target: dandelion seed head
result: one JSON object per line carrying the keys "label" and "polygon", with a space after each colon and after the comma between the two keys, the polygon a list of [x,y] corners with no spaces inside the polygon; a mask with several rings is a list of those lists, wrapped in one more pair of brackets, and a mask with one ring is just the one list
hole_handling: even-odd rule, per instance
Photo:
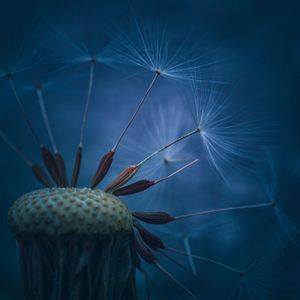
{"label": "dandelion seed head", "polygon": [[252,162],[259,158],[260,143],[263,131],[258,121],[254,120],[250,111],[238,109],[230,105],[230,98],[224,96],[224,88],[214,84],[200,85],[194,82],[190,91],[184,96],[192,111],[193,118],[196,125],[199,130],[199,135],[202,141],[201,145],[205,152],[209,162],[224,180],[228,183],[227,176],[229,170],[242,171],[245,169],[251,171],[249,168]]}
{"label": "dandelion seed head", "polygon": [[190,46],[196,44],[190,42],[189,36],[179,36],[177,39],[176,35],[170,33],[165,29],[158,28],[156,25],[151,24],[144,26],[140,24],[136,20],[134,29],[128,33],[121,32],[115,39],[103,52],[113,60],[116,65],[129,65],[133,66],[156,73],[166,78],[182,81],[189,81],[194,78],[193,74],[198,73],[198,82],[215,81],[214,74],[215,68],[217,61],[209,56],[209,54],[202,52],[200,47]]}
{"label": "dandelion seed head", "polygon": [[257,175],[263,196],[272,204],[271,216],[273,229],[273,238],[279,249],[281,249],[284,254],[289,247],[286,246],[298,247],[300,243],[300,229],[299,224],[297,221],[297,217],[293,216],[293,210],[288,210],[287,208],[291,204],[287,190],[293,189],[293,181],[289,178],[288,182],[281,181],[279,177],[283,172],[275,162],[274,157],[275,154],[270,151],[265,149],[264,154],[265,158],[258,169]]}

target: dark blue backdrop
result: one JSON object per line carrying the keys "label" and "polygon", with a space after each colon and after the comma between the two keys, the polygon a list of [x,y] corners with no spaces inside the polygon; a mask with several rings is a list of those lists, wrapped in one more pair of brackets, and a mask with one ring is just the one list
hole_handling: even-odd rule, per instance
{"label": "dark blue backdrop", "polygon": [[[0,74],[5,74],[10,63],[20,70],[14,77],[16,85],[25,106],[41,136],[47,138],[33,86],[42,82],[49,115],[59,148],[66,158],[67,166],[71,170],[78,139],[88,80],[89,64],[77,60],[82,58],[82,44],[93,54],[114,43],[118,32],[135,33],[134,19],[151,30],[166,30],[173,40],[169,47],[172,52],[189,35],[183,51],[188,51],[196,44],[199,55],[204,53],[204,60],[218,59],[217,70],[204,71],[203,78],[214,76],[225,84],[212,84],[219,94],[216,100],[229,105],[224,115],[248,111],[235,121],[251,128],[250,136],[242,129],[230,137],[230,129],[225,141],[243,142],[248,163],[246,168],[242,157],[230,157],[230,164],[220,164],[227,182],[223,180],[209,163],[199,137],[194,137],[187,143],[173,148],[149,164],[141,174],[154,179],[169,173],[181,165],[164,163],[166,157],[183,161],[198,157],[201,163],[179,176],[148,191],[125,199],[131,208],[146,209],[163,209],[177,214],[208,209],[276,201],[277,209],[266,208],[210,215],[181,221],[171,226],[160,227],[155,230],[171,245],[184,250],[184,241],[189,243],[193,253],[216,260],[246,272],[244,277],[208,262],[195,261],[197,276],[193,275],[188,260],[179,256],[178,260],[189,269],[184,271],[164,260],[164,265],[202,299],[300,299],[299,215],[300,139],[299,71],[300,67],[299,8],[295,2],[269,1],[147,1],[45,1],[13,1],[1,3],[0,22]],[[111,147],[134,108],[151,78],[151,73],[129,65],[99,64],[96,68],[94,86],[85,141],[84,164],[80,185],[87,185],[101,155]],[[134,163],[169,140],[192,128],[194,111],[189,86],[190,82],[163,78],[155,87],[141,113],[123,141],[110,177],[126,165]],[[0,150],[1,227],[0,270],[0,299],[22,299],[16,245],[6,223],[7,209],[19,195],[40,187],[27,167],[5,144],[1,143]],[[6,80],[2,78],[0,82],[0,127],[32,160],[39,160],[37,147],[24,123]],[[153,295],[153,299],[188,299],[187,295],[174,289],[162,276],[149,266],[149,271],[161,293]],[[145,299],[143,279],[138,277],[141,299]],[[201,92],[206,98],[209,93],[201,86]]]}

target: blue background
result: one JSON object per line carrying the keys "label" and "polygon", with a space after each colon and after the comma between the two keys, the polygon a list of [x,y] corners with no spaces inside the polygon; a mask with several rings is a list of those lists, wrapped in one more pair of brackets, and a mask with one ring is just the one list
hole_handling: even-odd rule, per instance
{"label": "blue background", "polygon": [[[183,270],[162,259],[164,265],[202,299],[300,299],[299,219],[300,139],[299,71],[300,67],[299,10],[295,2],[262,1],[172,1],[107,1],[34,1],[1,3],[0,24],[0,74],[6,74],[8,62],[27,69],[15,75],[15,83],[26,108],[41,136],[47,141],[47,136],[34,92],[34,84],[43,83],[46,104],[58,146],[65,158],[70,173],[78,140],[88,80],[89,64],[77,61],[83,56],[76,46],[83,42],[92,52],[109,46],[120,31],[135,32],[134,18],[151,28],[168,28],[168,33],[177,39],[169,46],[172,52],[189,32],[186,48],[198,45],[201,53],[212,53],[220,60],[217,77],[231,84],[214,87],[220,92],[220,101],[225,99],[229,106],[227,113],[249,110],[247,117],[260,128],[255,139],[249,140],[249,147],[256,148],[247,171],[240,157],[223,167],[226,184],[209,164],[198,137],[194,137],[187,143],[178,145],[148,164],[139,176],[154,179],[168,174],[181,165],[164,164],[165,156],[186,160],[199,157],[200,163],[173,179],[143,193],[124,199],[132,209],[163,209],[175,214],[216,208],[276,201],[279,211],[267,208],[211,215],[183,220],[175,224],[154,228],[170,246],[184,250],[183,240],[188,238],[193,253],[217,260],[247,272],[244,277],[207,262],[195,261],[198,276],[193,276],[186,258],[174,255],[188,270]],[[124,65],[97,65],[85,142],[81,186],[87,186],[101,155],[111,147],[133,110],[151,78],[151,72]],[[162,78],[155,87],[141,113],[123,141],[108,179],[112,177],[126,165],[135,163],[169,140],[191,129],[193,105],[181,100],[189,89],[189,83]],[[7,210],[18,196],[40,187],[25,164],[1,142],[0,151],[1,226],[0,269],[0,299],[21,299],[20,278],[15,243],[6,223]],[[0,81],[0,127],[33,161],[39,161],[38,149],[20,114],[5,78]],[[173,288],[164,277],[150,266],[149,271],[160,293],[153,292],[153,299],[189,299],[186,294]],[[137,277],[141,299],[145,299],[143,278]]]}

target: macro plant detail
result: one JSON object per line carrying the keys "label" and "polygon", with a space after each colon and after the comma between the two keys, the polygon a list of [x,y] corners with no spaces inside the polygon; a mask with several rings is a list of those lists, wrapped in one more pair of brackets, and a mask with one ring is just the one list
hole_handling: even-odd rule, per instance
{"label": "macro plant detail", "polygon": [[[8,86],[21,114],[39,149],[43,166],[31,161],[17,145],[1,130],[0,139],[27,164],[43,188],[27,193],[15,200],[8,213],[8,223],[18,245],[25,300],[93,299],[131,300],[138,299],[136,271],[143,276],[146,286],[146,300],[152,299],[152,291],[157,290],[155,281],[147,271],[147,266],[152,266],[182,292],[182,299],[199,299],[198,294],[188,287],[160,262],[161,255],[178,267],[183,267],[172,255],[176,254],[187,258],[192,269],[196,273],[194,261],[207,262],[242,278],[247,275],[247,271],[211,258],[192,253],[187,236],[185,239],[185,250],[180,250],[166,242],[152,228],[159,229],[170,223],[183,222],[187,219],[227,212],[238,212],[246,210],[273,209],[285,225],[290,224],[273,199],[251,204],[232,205],[211,209],[187,212],[187,207],[182,214],[172,214],[165,210],[132,210],[128,208],[125,196],[141,193],[173,180],[180,174],[188,174],[189,169],[201,165],[202,161],[193,151],[185,158],[164,157],[163,164],[175,164],[175,169],[162,176],[138,178],[143,168],[154,160],[193,138],[205,152],[207,159],[223,180],[227,180],[223,168],[230,168],[239,162],[249,159],[253,154],[251,144],[260,129],[249,120],[238,122],[225,108],[225,102],[221,102],[215,94],[219,86],[225,83],[213,77],[216,61],[203,62],[190,48],[185,52],[187,40],[172,51],[169,47],[169,42],[164,32],[147,30],[136,23],[135,39],[124,33],[102,50],[99,55],[88,55],[75,61],[88,67],[87,89],[77,147],[71,172],[68,172],[65,156],[59,151],[48,114],[43,83],[34,84],[34,91],[51,147],[47,147],[35,126],[18,91],[13,68],[3,72],[3,80]],[[110,149],[102,152],[88,186],[80,187],[79,182],[85,156],[85,135],[93,92],[95,88],[95,72],[103,65],[111,67],[128,65],[153,75]],[[133,127],[151,97],[161,78],[187,87],[190,93],[185,96],[192,104],[193,113],[187,121],[191,128],[166,141],[152,152],[126,166],[102,188],[98,188],[108,177],[120,147],[126,144],[125,138]],[[296,237],[288,235],[292,240]]]}

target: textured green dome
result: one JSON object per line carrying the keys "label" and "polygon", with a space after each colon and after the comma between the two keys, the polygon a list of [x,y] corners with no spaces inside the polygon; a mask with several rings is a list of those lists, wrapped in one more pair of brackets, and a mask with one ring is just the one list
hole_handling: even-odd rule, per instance
{"label": "textured green dome", "polygon": [[77,188],[52,188],[37,190],[26,194],[16,200],[10,209],[8,215],[8,223],[13,232],[17,234],[24,233],[39,233],[49,235],[58,236],[73,233],[73,234],[94,235],[104,235],[124,231],[130,231],[132,227],[132,216],[126,205],[113,195],[97,190],[86,188],[81,189]]}

